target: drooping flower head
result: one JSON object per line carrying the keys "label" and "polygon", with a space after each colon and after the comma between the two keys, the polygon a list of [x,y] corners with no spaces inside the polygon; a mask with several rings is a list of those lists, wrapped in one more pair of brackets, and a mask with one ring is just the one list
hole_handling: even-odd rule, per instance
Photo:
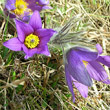
{"label": "drooping flower head", "polygon": [[24,51],[25,55],[26,53],[25,57],[26,59],[33,56],[35,54],[43,54],[49,56],[50,56],[50,53],[48,49],[47,43],[48,43],[50,39],[56,31],[55,31],[51,29],[42,29],[42,24],[39,12],[37,11],[35,11],[31,17],[29,23],[29,24],[23,22],[18,20],[15,20],[17,32],[18,36],[14,38],[12,38],[9,40],[3,43],[3,45],[11,50],[16,51]]}
{"label": "drooping flower head", "polygon": [[84,98],[86,98],[88,95],[88,86],[91,86],[92,84],[92,80],[90,79],[92,79],[103,82],[103,83],[110,84],[110,79],[109,81],[108,76],[105,70],[101,64],[99,63],[101,63],[109,67],[110,67],[110,56],[100,56],[101,53],[102,55],[102,48],[98,43],[96,46],[98,52],[94,52],[89,50],[85,48],[78,47],[74,47],[68,50],[66,53],[64,59],[65,57],[65,71],[66,79],[69,89],[72,94],[73,98],[73,103],[75,100],[73,89],[72,82],[79,91]]}
{"label": "drooping flower head", "polygon": [[46,5],[50,2],[49,1],[43,0],[7,0],[5,6],[5,11],[6,15],[8,10],[8,13],[10,10],[10,17],[15,18],[16,16],[21,19],[25,21],[28,21],[31,14],[36,10],[41,11],[43,9],[48,9],[52,8]]}

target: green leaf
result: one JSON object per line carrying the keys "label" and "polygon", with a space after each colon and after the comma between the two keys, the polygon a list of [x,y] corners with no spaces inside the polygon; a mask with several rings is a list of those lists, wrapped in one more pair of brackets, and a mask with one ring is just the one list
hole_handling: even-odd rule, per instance
{"label": "green leaf", "polygon": [[15,70],[12,74],[12,80],[15,80],[16,78],[16,74]]}

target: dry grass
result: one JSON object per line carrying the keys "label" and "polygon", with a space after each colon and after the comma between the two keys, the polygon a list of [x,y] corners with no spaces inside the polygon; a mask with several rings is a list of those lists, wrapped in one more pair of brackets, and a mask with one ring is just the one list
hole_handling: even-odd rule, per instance
{"label": "dry grass", "polygon": [[[110,110],[110,85],[107,85],[100,82],[94,81],[93,87],[89,88],[88,98],[84,99],[74,87],[74,90],[76,98],[76,102],[74,104],[72,101],[72,97],[70,93],[66,84],[64,73],[64,68],[62,58],[62,54],[61,47],[57,48],[51,43],[49,43],[52,56],[51,58],[39,55],[35,55],[34,57],[27,60],[24,59],[24,55],[20,52],[13,52],[7,49],[2,46],[3,41],[15,36],[16,36],[16,31],[15,26],[12,20],[8,20],[5,16],[1,14],[0,17],[0,37],[1,35],[0,41],[1,45],[0,46],[0,109],[9,110],[82,110]],[[41,12],[43,26],[47,28],[54,28],[58,30],[68,22],[70,18],[75,17],[78,15],[81,15],[81,18],[76,18],[72,21],[73,23],[71,26],[69,33],[71,33],[75,36],[74,41],[70,42],[73,45],[80,45],[87,46],[90,48],[95,48],[94,44],[99,43],[103,46],[104,54],[110,54],[110,1],[104,0],[50,0],[50,5],[54,8],[51,10],[46,10]],[[110,78],[110,72],[108,67],[105,68]],[[0,13],[2,13],[2,5],[0,5]],[[85,34],[81,34],[82,30]]]}

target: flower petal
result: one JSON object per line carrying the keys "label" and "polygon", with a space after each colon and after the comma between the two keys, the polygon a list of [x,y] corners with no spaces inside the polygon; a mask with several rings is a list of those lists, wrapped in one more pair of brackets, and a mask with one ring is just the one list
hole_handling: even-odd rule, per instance
{"label": "flower petal", "polygon": [[34,7],[31,6],[31,11],[32,9],[34,13],[35,10],[40,11],[42,10],[42,6],[36,5],[32,6]]}
{"label": "flower petal", "polygon": [[13,10],[17,7],[15,7],[15,1],[17,0],[7,0],[5,6],[8,10]]}
{"label": "flower petal", "polygon": [[37,53],[37,48],[29,49],[24,45],[23,46],[23,51],[24,51],[26,55],[25,54],[25,59],[27,59],[31,57],[35,54]]}
{"label": "flower petal", "polygon": [[23,44],[17,39],[19,38],[11,38],[11,39],[3,43],[3,45],[11,50],[16,51],[21,51],[22,47]]}
{"label": "flower petal", "polygon": [[68,74],[68,69],[65,65],[65,75],[67,83],[68,86],[73,98],[73,104],[75,102],[75,98],[73,90],[72,82],[69,72]]}
{"label": "flower petal", "polygon": [[72,77],[71,76],[73,83],[80,93],[85,99],[88,95],[88,87],[78,82]]}
{"label": "flower petal", "polygon": [[100,44],[96,44],[96,48],[99,54],[102,54],[103,53],[102,46],[101,48]]}
{"label": "flower petal", "polygon": [[40,11],[43,9],[51,9],[51,7],[49,6],[45,6],[50,3],[48,2],[50,1],[44,0],[37,0],[37,3],[36,0],[25,0],[28,4],[28,8],[32,10],[34,13],[35,10]]}
{"label": "flower petal", "polygon": [[65,65],[67,66],[69,74],[76,80],[81,83],[87,86],[91,86],[92,85],[92,81],[89,74],[88,73],[81,59],[80,58],[81,55],[79,56],[76,51],[75,49],[75,51],[72,49],[71,49],[67,52],[66,57],[67,61]]}
{"label": "flower petal", "polygon": [[6,16],[9,16],[9,18],[16,18],[16,15],[14,13],[10,13],[5,7],[4,12]]}
{"label": "flower petal", "polygon": [[38,3],[41,5],[45,5],[49,4],[49,0],[48,1],[46,0],[38,0]]}
{"label": "flower petal", "polygon": [[30,26],[30,25],[18,20],[15,20],[17,31],[18,37],[21,42],[24,42],[26,36],[34,32],[33,28]]}
{"label": "flower petal", "polygon": [[43,5],[42,10],[49,9],[54,9],[50,6],[44,6]]}
{"label": "flower petal", "polygon": [[23,48],[24,53],[28,55],[29,51],[28,53],[29,49],[23,44],[22,48]]}
{"label": "flower petal", "polygon": [[38,47],[37,50],[37,54],[42,54],[50,57],[51,55],[48,49],[48,47],[49,46],[45,45],[41,47]]}
{"label": "flower petal", "polygon": [[37,0],[25,0],[28,4],[28,8],[32,10],[33,12],[37,9],[35,7],[37,6],[36,1]]}
{"label": "flower petal", "polygon": [[39,30],[35,31],[35,34],[39,37],[40,41],[39,46],[41,46],[47,44],[52,36],[53,36],[54,32],[55,33],[57,32],[51,29],[37,29]]}
{"label": "flower petal", "polygon": [[76,53],[80,55],[80,59],[86,61],[91,61],[97,59],[98,55],[98,53],[97,52],[93,52],[87,49],[79,47],[74,47],[74,49],[73,47],[74,51],[78,52]]}
{"label": "flower petal", "polygon": [[39,48],[35,47],[37,48],[29,49],[23,44],[22,49],[23,47],[23,50],[25,53],[26,54],[25,59],[29,59],[27,58],[31,57],[35,54],[42,54],[47,56],[51,56],[49,50],[48,51],[48,46],[46,45]]}
{"label": "flower petal", "polygon": [[30,18],[30,14],[29,16],[24,16],[22,19],[23,22],[28,22]]}
{"label": "flower petal", "polygon": [[110,67],[110,56],[99,56],[97,59],[97,61],[102,63],[103,64],[109,67]]}
{"label": "flower petal", "polygon": [[102,81],[103,83],[110,84],[110,79],[109,81],[108,76],[102,65],[101,65],[96,61],[92,61],[87,63],[89,64],[87,65],[86,66],[87,70],[91,77],[96,80],[98,81]]}
{"label": "flower petal", "polygon": [[42,10],[42,6],[38,6],[37,4],[33,2],[34,3],[29,4],[28,7],[30,9],[34,12],[35,10],[40,11]]}
{"label": "flower petal", "polygon": [[42,23],[40,15],[38,11],[34,11],[34,12],[30,19],[29,24],[33,27],[34,31],[38,29],[41,29],[42,27]]}
{"label": "flower petal", "polygon": [[36,4],[36,0],[24,0],[29,4],[34,4],[32,3]]}

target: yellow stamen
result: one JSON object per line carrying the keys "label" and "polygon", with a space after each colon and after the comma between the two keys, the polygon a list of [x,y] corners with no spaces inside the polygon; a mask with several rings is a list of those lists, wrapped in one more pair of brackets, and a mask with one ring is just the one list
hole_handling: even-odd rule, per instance
{"label": "yellow stamen", "polygon": [[36,2],[37,5],[40,3]]}
{"label": "yellow stamen", "polygon": [[23,12],[26,11],[27,7],[28,4],[24,1],[26,0],[16,0],[15,5],[16,9],[12,11],[17,15],[21,15],[25,13]]}
{"label": "yellow stamen", "polygon": [[40,41],[38,36],[31,34],[27,36],[26,37],[24,43],[26,46],[27,47],[31,49],[37,47],[38,43],[39,45],[39,41]]}
{"label": "yellow stamen", "polygon": [[82,61],[85,66],[85,68],[88,64],[88,62],[83,60]]}

